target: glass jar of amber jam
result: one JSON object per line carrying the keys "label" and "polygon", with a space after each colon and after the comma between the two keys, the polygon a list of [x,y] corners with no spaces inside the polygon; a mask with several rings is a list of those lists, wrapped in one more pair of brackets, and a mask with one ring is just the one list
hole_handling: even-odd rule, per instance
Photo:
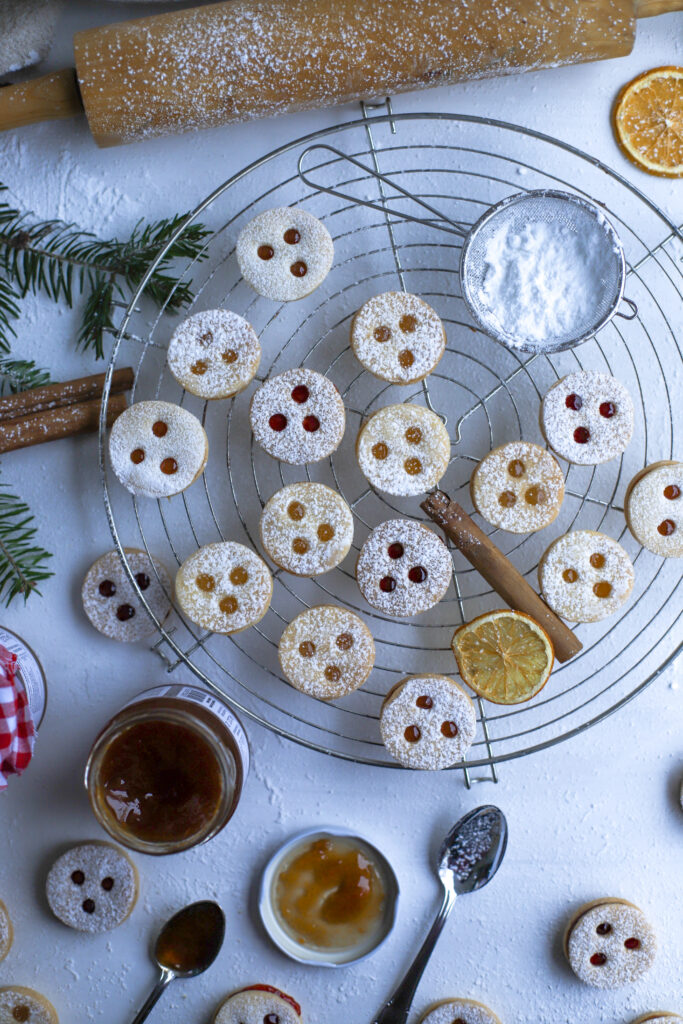
{"label": "glass jar of amber jam", "polygon": [[85,781],[94,814],[112,838],[138,852],[158,855],[180,852],[212,839],[229,821],[237,807],[249,768],[249,746],[243,727],[232,711],[212,694],[194,687],[171,685],[145,691],[125,706],[107,725],[95,740],[86,766]]}

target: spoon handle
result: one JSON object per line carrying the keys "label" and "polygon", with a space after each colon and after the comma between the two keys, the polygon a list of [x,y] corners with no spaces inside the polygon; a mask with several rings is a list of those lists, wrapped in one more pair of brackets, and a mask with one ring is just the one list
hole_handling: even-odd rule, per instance
{"label": "spoon handle", "polygon": [[165,989],[175,976],[173,971],[162,967],[160,976],[154,988],[131,1024],[142,1024],[147,1018],[150,1012],[161,996]]}
{"label": "spoon handle", "polygon": [[436,943],[455,903],[456,896],[452,890],[446,889],[441,907],[416,957],[396,989],[374,1019],[373,1024],[404,1024],[407,1020],[415,992]]}

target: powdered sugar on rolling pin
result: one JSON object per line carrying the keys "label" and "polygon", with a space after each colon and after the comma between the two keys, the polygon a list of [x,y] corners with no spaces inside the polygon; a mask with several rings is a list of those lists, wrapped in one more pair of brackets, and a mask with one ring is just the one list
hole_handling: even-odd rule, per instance
{"label": "powdered sugar on rolling pin", "polygon": [[603,297],[604,243],[601,235],[578,235],[560,222],[532,221],[519,230],[506,222],[492,232],[486,243],[483,256],[486,264],[479,299],[502,330],[516,338],[519,344],[544,342],[559,336],[578,336],[583,333],[584,325],[592,322]]}

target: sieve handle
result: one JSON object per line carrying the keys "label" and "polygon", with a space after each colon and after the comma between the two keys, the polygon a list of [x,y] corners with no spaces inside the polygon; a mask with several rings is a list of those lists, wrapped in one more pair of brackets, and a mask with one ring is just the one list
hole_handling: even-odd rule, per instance
{"label": "sieve handle", "polygon": [[617,310],[615,315],[626,320],[634,320],[638,315],[638,307],[635,301],[624,296],[623,295],[621,301],[627,305],[630,309],[630,313],[627,313]]}
{"label": "sieve handle", "polygon": [[512,609],[527,613],[549,634],[558,661],[565,662],[577,654],[582,648],[582,644],[576,636],[547,605],[506,557],[463,509],[444,492],[436,490],[420,506],[433,521],[439,525],[474,567]]}
{"label": "sieve handle", "polygon": [[[394,217],[446,232],[464,239],[468,234],[471,226],[452,220],[425,200],[420,198],[374,168],[328,144],[314,144],[306,149],[299,157],[298,166],[299,177],[305,185],[317,191],[321,191],[356,205],[361,205],[385,215],[389,213]],[[335,159],[329,163],[343,161],[362,171],[391,189],[401,197],[409,200],[430,214],[431,218],[423,218],[412,215],[397,208],[357,196],[313,180],[308,172],[304,170],[304,163],[316,150],[331,154]],[[311,170],[319,169],[326,164],[319,164]]]}

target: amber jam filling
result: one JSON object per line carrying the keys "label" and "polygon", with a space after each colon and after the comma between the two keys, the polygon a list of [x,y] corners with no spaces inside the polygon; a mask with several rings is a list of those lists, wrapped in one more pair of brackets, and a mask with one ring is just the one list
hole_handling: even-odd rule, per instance
{"label": "amber jam filling", "polygon": [[386,893],[379,869],[371,858],[371,853],[350,838],[335,836],[323,836],[315,839],[304,839],[283,863],[273,883],[273,905],[282,927],[301,946],[322,950],[353,950],[372,942],[373,934],[379,936],[384,921]]}

